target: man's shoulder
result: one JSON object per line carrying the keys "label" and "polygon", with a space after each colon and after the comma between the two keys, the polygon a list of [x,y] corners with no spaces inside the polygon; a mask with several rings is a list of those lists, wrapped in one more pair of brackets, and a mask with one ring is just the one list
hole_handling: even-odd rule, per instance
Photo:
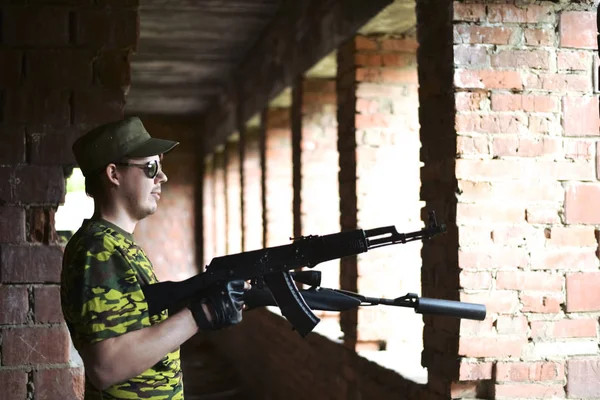
{"label": "man's shoulder", "polygon": [[85,221],[82,225],[72,236],[67,244],[67,248],[92,248],[96,249],[109,250],[113,251],[117,247],[128,244],[128,239],[121,234],[110,227],[106,226],[99,222],[93,221]]}

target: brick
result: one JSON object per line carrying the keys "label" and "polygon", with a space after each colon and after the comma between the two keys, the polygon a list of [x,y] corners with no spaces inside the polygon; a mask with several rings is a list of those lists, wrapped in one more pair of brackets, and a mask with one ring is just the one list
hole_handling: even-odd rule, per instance
{"label": "brick", "polygon": [[467,336],[472,335],[490,335],[495,333],[494,328],[495,317],[489,317],[489,316],[482,321],[461,319],[460,324],[460,331],[461,335]]}
{"label": "brick", "polygon": [[489,65],[489,58],[487,50],[485,47],[477,46],[462,45],[458,45],[454,47],[454,62],[456,66],[473,66],[484,67]]}
{"label": "brick", "polygon": [[596,12],[572,11],[563,11],[560,16],[560,23],[559,27],[560,43],[560,47],[576,48],[591,49],[598,50],[597,37]]}
{"label": "brick", "polygon": [[33,382],[36,392],[36,397],[47,399],[79,399],[84,397],[84,376],[83,369],[79,368],[61,368],[57,369],[38,370],[33,372]]}
{"label": "brick", "polygon": [[[70,88],[80,86],[86,86],[92,84],[92,61],[96,55],[91,50],[79,49],[70,49],[65,48],[57,49],[30,50],[26,52],[26,60],[25,83],[37,87],[51,87],[56,89],[60,87]],[[65,68],[66,64],[70,68]]]}
{"label": "brick", "polygon": [[559,341],[555,340],[551,341],[533,341],[532,344],[528,350],[528,357],[536,359],[547,359],[551,358],[584,355],[590,355],[595,354],[598,346],[596,339],[580,339],[578,340],[570,339]]}
{"label": "brick", "polygon": [[140,5],[140,0],[96,0],[97,4],[102,6],[121,7],[127,8],[128,7],[136,7]]}
{"label": "brick", "polygon": [[[389,54],[382,54],[382,66],[388,68],[381,71],[385,79],[387,75],[392,77],[384,80],[388,81],[402,83],[411,83],[418,84],[417,69],[416,67],[417,63],[416,53],[403,53],[397,54],[393,53]],[[398,68],[406,68],[407,71],[401,70],[403,71],[394,70]],[[415,67],[413,68],[407,68],[405,67]],[[397,78],[402,76],[402,79]]]}
{"label": "brick", "polygon": [[501,50],[496,53],[491,55],[491,63],[492,67],[509,68],[545,69],[549,69],[550,63],[550,53],[546,50],[518,50],[514,49],[512,50]]}
{"label": "brick", "polygon": [[551,96],[539,95],[506,94],[502,93],[492,93],[491,100],[491,107],[493,111],[524,111],[529,112],[552,113],[560,111],[560,103],[559,98]]}
{"label": "brick", "polygon": [[[93,0],[29,0],[28,3],[32,5],[74,5],[84,6],[87,5],[92,5],[96,2]],[[16,2],[18,1],[13,1]]]}
{"label": "brick", "polygon": [[460,293],[460,301],[472,303],[485,304],[488,313],[513,314],[518,309],[518,293],[515,291],[495,291],[480,293]]}
{"label": "brick", "polygon": [[29,307],[28,294],[27,288],[23,286],[8,286],[0,285],[0,309],[2,309],[2,313],[0,315],[0,324],[22,324],[27,322],[27,315]]}
{"label": "brick", "polygon": [[552,398],[564,398],[565,394],[565,390],[562,384],[554,384],[550,385],[546,384],[528,383],[521,383],[517,384],[495,384],[495,395],[499,398],[524,398],[532,399],[539,398],[543,399]]}
{"label": "brick", "polygon": [[563,141],[564,147],[564,155],[566,159],[571,159],[575,160],[580,159],[591,160],[595,155],[594,151],[595,143],[589,140],[567,139]]}
{"label": "brick", "polygon": [[376,50],[379,48],[379,44],[378,40],[362,35],[357,35],[354,39],[355,48],[358,50]]}
{"label": "brick", "polygon": [[458,203],[456,213],[457,223],[475,222],[479,223],[483,221],[488,222],[523,222],[525,215],[524,209],[521,205],[507,204],[470,204]]}
{"label": "brick", "polygon": [[28,241],[46,244],[58,243],[59,239],[55,229],[55,212],[54,208],[49,208],[31,207],[27,212],[27,218],[29,230],[28,235]]}
{"label": "brick", "polygon": [[503,134],[518,133],[527,134],[527,120],[525,116],[521,114],[487,113],[489,114],[461,114],[456,116],[455,125],[457,132],[464,133],[472,132],[481,133],[503,133]]}
{"label": "brick", "polygon": [[18,201],[29,203],[35,203],[56,204],[64,202],[65,190],[65,180],[62,167],[46,167],[29,165],[16,168],[15,176],[17,181],[15,196]]}
{"label": "brick", "polygon": [[591,69],[592,63],[592,53],[588,51],[583,51],[565,50],[559,49],[556,51],[557,57],[557,68],[559,72],[572,71],[587,71]]}
{"label": "brick", "polygon": [[454,44],[494,44],[498,45],[509,44],[512,40],[513,36],[518,32],[514,28],[501,26],[499,27],[492,27],[473,25],[454,25]]}
{"label": "brick", "polygon": [[[490,182],[484,181],[459,180],[460,198],[460,202],[479,202],[492,199],[496,201],[509,201],[518,197],[521,202],[529,203],[550,202],[561,202],[564,198],[564,189],[560,182],[543,180],[534,181],[527,179],[521,179],[519,180]],[[527,227],[523,227],[531,232],[532,234],[534,230]],[[501,239],[496,236],[496,240]]]}
{"label": "brick", "polygon": [[492,375],[492,371],[493,365],[491,362],[484,362],[478,363],[470,362],[466,362],[462,361],[460,365],[459,370],[459,381],[474,381],[478,380],[491,379]]}
{"label": "brick", "polygon": [[490,289],[492,285],[492,277],[490,272],[472,272],[467,270],[463,270],[460,274],[459,281],[459,287],[467,289]]}
{"label": "brick", "polygon": [[565,200],[565,222],[568,224],[575,224],[579,223],[588,224],[600,224],[600,209],[595,206],[596,202],[600,195],[600,185],[588,183],[575,183],[567,186]]}
{"label": "brick", "polygon": [[400,39],[396,38],[391,38],[385,39],[385,38],[380,41],[382,50],[387,51],[407,53],[416,53],[417,49],[419,48],[419,44],[416,38],[404,38]]}
{"label": "brick", "polygon": [[590,246],[597,246],[598,244],[596,239],[594,227],[561,226],[555,226],[545,229],[546,245],[553,247],[571,246],[575,247]]}
{"label": "brick", "polygon": [[381,67],[383,64],[382,54],[377,53],[373,54],[374,53],[361,53],[357,52],[354,59],[356,67]]}
{"label": "brick", "polygon": [[[529,116],[529,126],[528,126],[530,134],[539,134],[551,136],[559,136],[562,131],[562,128],[560,124],[560,118],[557,114],[551,115],[546,115],[534,114]],[[562,139],[558,141],[559,143]]]}
{"label": "brick", "polygon": [[522,304],[521,312],[546,313],[557,313],[561,311],[561,305],[564,300],[563,293],[556,293],[548,294],[536,292],[523,292],[520,293],[519,298]]}
{"label": "brick", "polygon": [[69,356],[69,334],[64,325],[63,326],[47,327],[27,327],[7,329],[3,330],[3,343],[2,364],[8,366],[14,366],[47,364],[64,363],[68,362]]}
{"label": "brick", "polygon": [[536,138],[518,137],[494,137],[492,141],[492,156],[497,157],[511,156],[528,157],[534,157],[551,156],[555,158],[562,154],[562,139],[549,137]]}
{"label": "brick", "polygon": [[39,323],[60,323],[64,321],[64,318],[62,313],[60,295],[60,288],[57,286],[34,287],[34,309],[35,321]]}
{"label": "brick", "polygon": [[555,19],[555,11],[549,6],[527,5],[526,8],[521,8],[511,4],[494,4],[488,6],[488,22],[495,23],[501,22],[508,23],[528,23],[553,22]]}
{"label": "brick", "polygon": [[520,356],[523,348],[527,342],[525,338],[499,337],[459,337],[459,348],[458,355],[468,357],[507,357],[511,356],[516,357]]}
{"label": "brick", "polygon": [[527,89],[538,89],[550,91],[567,91],[590,92],[592,89],[592,81],[588,75],[569,74],[559,73],[541,73],[537,74],[533,73],[525,73],[522,80],[523,84],[522,88]]}
{"label": "brick", "polygon": [[528,224],[513,225],[499,226],[491,231],[491,238],[496,245],[513,246],[520,246],[530,242],[535,242],[540,235],[539,230],[534,228]]}
{"label": "brick", "polygon": [[483,137],[479,136],[475,137],[461,135],[457,137],[457,155],[475,155],[479,156],[492,154],[490,152],[490,142],[489,137]]}
{"label": "brick", "polygon": [[561,219],[559,215],[559,211],[557,207],[545,206],[531,206],[526,209],[526,222],[533,224],[556,224],[561,222]]}
{"label": "brick", "polygon": [[14,168],[11,166],[6,166],[4,167],[0,166],[0,204],[7,204],[14,203],[15,199],[14,193],[15,189],[16,183],[14,175]]}
{"label": "brick", "polygon": [[0,206],[0,226],[7,227],[12,227],[9,229],[4,229],[0,230],[0,243],[19,243],[25,241],[25,210],[19,207]]}
{"label": "brick", "polygon": [[28,397],[27,381],[28,381],[27,371],[19,370],[0,370],[0,387],[4,388],[0,394],[0,400],[26,400]]}
{"label": "brick", "polygon": [[463,3],[456,1],[453,4],[453,21],[468,21],[472,22],[481,21],[485,19],[486,9],[484,4]]}
{"label": "brick", "polygon": [[70,121],[70,107],[69,102],[70,94],[68,90],[31,89],[25,90],[8,90],[5,94],[5,103],[4,118],[6,123],[23,124],[36,127],[43,126],[57,126],[62,127],[68,125]]}
{"label": "brick", "polygon": [[74,165],[76,162],[72,152],[72,145],[76,139],[88,131],[92,129],[95,125],[80,124],[67,127],[59,128],[49,128],[40,129],[28,134],[27,138],[29,155],[28,159],[31,164],[38,165]]}
{"label": "brick", "polygon": [[83,90],[74,91],[73,124],[99,124],[121,119],[123,118],[123,111],[125,102],[123,93],[120,89],[97,88]]}
{"label": "brick", "polygon": [[455,102],[457,111],[478,111],[482,109],[484,102],[487,102],[487,95],[483,93],[475,92],[459,92],[455,94]]}
{"label": "brick", "polygon": [[498,382],[515,382],[538,381],[546,381],[563,380],[565,377],[565,369],[563,364],[559,362],[498,362],[496,365],[496,378]]}
{"label": "brick", "polygon": [[531,263],[530,267],[533,269],[547,269],[570,270],[586,270],[598,268],[598,260],[595,253],[596,248],[561,248],[559,249],[546,249],[538,251],[533,250],[531,254]]}
{"label": "brick", "polygon": [[470,269],[482,269],[524,267],[528,265],[528,253],[522,249],[518,249],[503,247],[494,247],[487,249],[480,250],[468,249],[463,249],[459,250],[459,264],[461,268]]}
{"label": "brick", "polygon": [[0,88],[14,87],[21,82],[22,60],[23,56],[21,51],[6,49],[0,51]]}
{"label": "brick", "polygon": [[14,46],[56,46],[65,45],[69,43],[68,20],[69,10],[65,8],[37,7],[15,7],[5,7],[3,10],[3,17],[2,36],[5,45]]}
{"label": "brick", "polygon": [[60,282],[60,275],[62,260],[62,247],[58,246],[47,246],[39,245],[35,246],[19,245],[4,245],[0,247],[0,276],[3,283],[56,283]]}
{"label": "brick", "polygon": [[491,231],[492,227],[483,225],[465,225],[459,227],[458,242],[460,247],[468,247],[487,246],[492,245],[491,235]]}
{"label": "brick", "polygon": [[98,58],[94,61],[95,80],[99,85],[110,87],[128,87],[131,83],[131,73],[130,69],[131,55],[131,51],[103,51]]}
{"label": "brick", "polygon": [[556,41],[556,36],[554,30],[545,28],[538,29],[525,29],[524,32],[525,44],[529,46],[553,46]]}
{"label": "brick", "polygon": [[495,323],[496,329],[498,334],[503,335],[520,335],[527,331],[529,327],[527,317],[521,315],[519,316],[507,316],[499,315]]}
{"label": "brick", "polygon": [[479,70],[475,70],[455,69],[454,82],[455,86],[459,88],[482,89],[523,89],[523,84],[521,76],[518,71],[501,71]]}
{"label": "brick", "polygon": [[536,338],[571,338],[596,337],[597,333],[597,321],[593,319],[566,319],[562,320],[549,322],[547,321],[531,321],[531,337]]}
{"label": "brick", "polygon": [[567,381],[566,390],[569,398],[595,398],[600,397],[600,369],[598,368],[600,364],[600,358],[596,357],[590,357],[592,358],[578,359],[571,359],[567,360],[568,377]]}
{"label": "brick", "polygon": [[496,278],[496,289],[543,291],[561,291],[563,286],[564,278],[561,274],[557,274],[549,272],[529,271],[498,271]]}
{"label": "brick", "polygon": [[139,35],[139,18],[138,13],[135,9],[127,10],[114,10],[107,12],[103,9],[83,9],[77,13],[77,21],[78,19],[76,39],[77,44],[88,46],[95,48],[111,49],[136,49]]}
{"label": "brick", "polygon": [[[398,69],[364,68],[357,68],[356,73],[356,78],[358,82],[381,83],[418,83],[417,70],[413,68],[405,69]],[[388,58],[388,63],[395,64],[399,64],[399,61],[390,62]]]}
{"label": "brick", "polygon": [[[4,165],[24,163],[25,161],[25,154],[26,148],[25,143],[25,130],[20,127],[7,127],[5,126],[0,128],[0,164],[6,164]],[[2,65],[0,59],[0,66]]]}
{"label": "brick", "polygon": [[99,48],[105,46],[109,43],[110,35],[110,25],[111,15],[104,10],[100,9],[81,9],[76,13],[77,23],[76,43],[88,47],[92,47]]}
{"label": "brick", "polygon": [[600,120],[598,116],[599,104],[597,96],[591,97],[579,97],[567,96],[563,98],[563,122],[564,134],[567,136],[598,136],[600,132]]}
{"label": "brick", "polygon": [[511,159],[473,160],[467,159],[457,159],[455,171],[457,179],[472,180],[484,180],[488,181],[512,179],[539,179],[540,176],[544,176],[550,179],[561,180],[590,180],[595,179],[595,164],[586,161],[578,162],[565,162],[550,160],[526,158],[517,159]]}
{"label": "brick", "polygon": [[600,311],[600,293],[595,289],[597,288],[596,284],[600,283],[600,272],[586,272],[582,273],[567,274],[566,279],[566,312]]}
{"label": "brick", "polygon": [[137,49],[140,27],[139,15],[136,9],[115,10],[111,15],[110,43],[112,43],[116,49],[131,49],[135,51]]}

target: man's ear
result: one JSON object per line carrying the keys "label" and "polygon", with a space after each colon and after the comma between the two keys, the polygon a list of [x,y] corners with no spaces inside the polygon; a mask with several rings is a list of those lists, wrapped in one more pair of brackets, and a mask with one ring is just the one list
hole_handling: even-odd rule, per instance
{"label": "man's ear", "polygon": [[104,171],[105,174],[109,182],[114,185],[118,186],[120,183],[120,177],[118,173],[117,168],[115,164],[112,163],[107,165]]}

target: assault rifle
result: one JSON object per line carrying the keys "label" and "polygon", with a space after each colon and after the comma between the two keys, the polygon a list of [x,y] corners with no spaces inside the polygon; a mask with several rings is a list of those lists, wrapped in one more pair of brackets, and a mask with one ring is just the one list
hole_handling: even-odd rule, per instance
{"label": "assault rifle", "polygon": [[183,307],[189,300],[213,285],[233,280],[250,280],[253,286],[260,289],[267,287],[282,314],[292,325],[295,330],[303,337],[314,329],[320,320],[312,311],[295,284],[290,271],[304,267],[312,268],[320,263],[366,252],[371,249],[418,240],[426,240],[446,231],[445,225],[437,223],[434,212],[429,212],[427,226],[419,231],[399,234],[394,226],[389,226],[365,230],[359,229],[320,236],[314,235],[293,238],[290,244],[250,251],[213,258],[204,272],[181,282],[168,281],[142,286],[143,291],[148,303],[150,316],[166,310],[173,310]]}
{"label": "assault rifle", "polygon": [[[312,286],[306,290],[299,291],[311,310],[334,311],[345,311],[362,306],[384,305],[414,308],[415,312],[421,314],[438,315],[475,320],[484,320],[486,316],[486,305],[457,301],[420,297],[414,293],[408,293],[403,296],[392,299],[369,297],[346,290],[325,288],[320,287],[321,271],[300,271],[298,272],[291,272],[292,278],[297,282]],[[277,302],[268,288],[253,288],[244,295],[244,302],[248,311],[265,306],[277,306]]]}

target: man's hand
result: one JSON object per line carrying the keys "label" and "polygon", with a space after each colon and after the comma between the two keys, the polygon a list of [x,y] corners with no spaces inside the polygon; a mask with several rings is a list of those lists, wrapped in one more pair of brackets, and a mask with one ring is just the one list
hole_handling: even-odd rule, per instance
{"label": "man's hand", "polygon": [[217,330],[237,324],[242,321],[243,299],[244,291],[250,289],[250,284],[242,280],[234,280],[228,282],[224,285],[209,289],[202,298],[196,299],[188,305],[198,326],[202,330]]}

